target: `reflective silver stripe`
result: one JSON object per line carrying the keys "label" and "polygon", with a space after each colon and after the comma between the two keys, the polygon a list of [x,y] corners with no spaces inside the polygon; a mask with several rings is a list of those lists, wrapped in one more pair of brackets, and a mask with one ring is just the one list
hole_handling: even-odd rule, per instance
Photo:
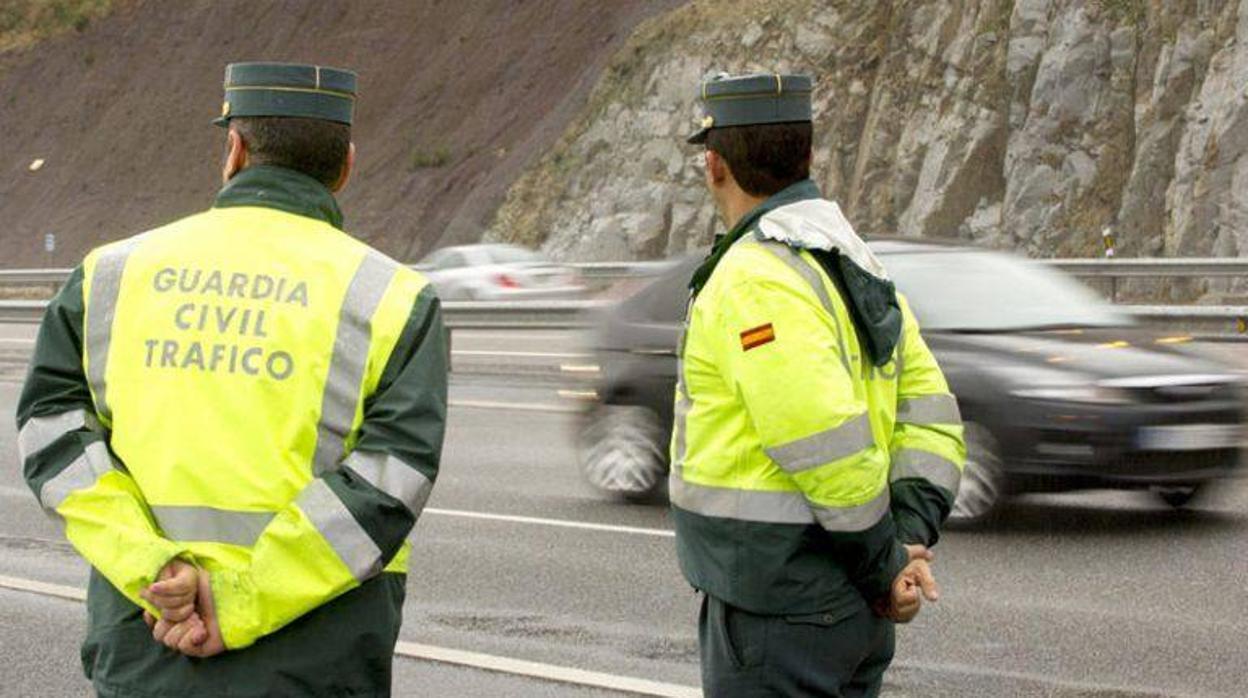
{"label": "reflective silver stripe", "polygon": [[816,518],[824,529],[833,532],[857,532],[871,528],[890,512],[890,497],[889,490],[886,486],[875,498],[863,504],[851,507],[812,507]]}
{"label": "reflective silver stripe", "polygon": [[682,381],[678,381],[676,402],[674,410],[674,446],[673,463],[683,465],[687,452],[687,420],[693,404],[687,395]]}
{"label": "reflective silver stripe", "polygon": [[898,338],[897,347],[895,351],[896,361],[896,370],[895,374],[899,383],[905,372],[906,330],[905,326],[906,316],[903,311],[903,324]]}
{"label": "reflective silver stripe", "polygon": [[83,452],[63,470],[44,484],[39,493],[39,499],[43,507],[50,512],[54,512],[72,492],[92,487],[103,474],[113,469],[113,462],[104,441],[96,441],[87,445]]}
{"label": "reflective silver stripe", "polygon": [[180,542],[208,542],[229,544],[251,548],[276,514],[269,512],[248,512],[193,506],[151,506],[151,510],[157,523],[168,539]]}
{"label": "reflective silver stripe", "polygon": [[812,505],[801,492],[758,491],[700,485],[685,481],[679,472],[674,472],[670,482],[670,496],[672,504],[690,512],[708,516],[765,523],[790,524],[819,524],[826,530],[836,532],[855,532],[868,529],[889,513],[890,497],[887,487],[869,502],[857,506],[840,508]]}
{"label": "reflective silver stripe", "polygon": [[893,456],[889,481],[895,482],[902,479],[913,478],[923,479],[954,494],[958,491],[962,471],[953,461],[931,452],[919,449],[902,449]]}
{"label": "reflective silver stripe", "polygon": [[761,246],[771,252],[783,261],[806,280],[820,299],[821,303],[829,313],[833,313],[834,306],[819,273],[807,263],[795,249],[788,245],[774,240],[764,239],[756,235],[753,240]]}
{"label": "reflective silver stripe", "polygon": [[684,372],[685,366],[684,356],[688,338],[689,327],[696,298],[691,291],[686,304],[684,319],[677,345],[677,387],[676,403],[674,409],[672,469],[673,472],[682,467],[687,453],[687,420],[693,404],[687,388]]}
{"label": "reflective silver stripe", "polygon": [[804,496],[799,492],[754,491],[701,485],[685,481],[675,470],[668,486],[671,502],[682,509],[706,516],[768,523],[791,524],[814,524],[815,518]]}
{"label": "reflective silver stripe", "polygon": [[102,430],[95,415],[80,409],[43,417],[30,417],[18,432],[18,446],[19,456],[23,461],[48,447],[61,437],[71,432],[86,428],[95,431]]}
{"label": "reflective silver stripe", "polygon": [[414,516],[419,517],[432,491],[433,483],[421,472],[396,457],[380,453],[368,453],[356,451],[344,461],[344,465],[349,467],[379,490],[402,502]]}
{"label": "reflective silver stripe", "polygon": [[903,400],[898,404],[897,421],[914,424],[952,424],[956,425],[961,423],[960,413],[956,399],[951,394],[934,394]]}
{"label": "reflective silver stripe", "polygon": [[677,365],[677,386],[676,403],[674,409],[673,441],[675,446],[673,457],[673,463],[678,467],[683,465],[687,451],[687,419],[692,407],[692,401],[688,392],[684,375],[684,346],[686,342],[688,330],[686,320],[686,327],[682,331],[679,342]]}
{"label": "reflective silver stripe", "polygon": [[319,475],[336,469],[344,451],[344,444],[353,424],[359,401],[371,343],[371,320],[397,269],[395,264],[378,254],[370,252],[363,258],[348,287],[340,309],[336,338],[325,384],[314,461],[314,472]]}
{"label": "reflective silver stripe", "polygon": [[821,275],[805,261],[798,252],[788,245],[772,240],[765,240],[755,234],[754,239],[759,245],[771,252],[795,271],[811,286],[836,327],[836,332],[840,359],[848,375],[853,375],[844,337],[844,332],[834,306],[823,282]]}
{"label": "reflective silver stripe", "polygon": [[134,236],[103,251],[95,263],[86,311],[85,328],[85,340],[89,383],[95,400],[97,412],[111,423],[112,415],[106,399],[106,372],[110,348],[112,328],[125,266],[129,257],[141,238]]}
{"label": "reflective silver stripe", "polygon": [[297,504],[358,581],[363,581],[376,575],[382,570],[381,552],[378,546],[360,525],[345,505],[322,479],[315,479],[307,486],[297,499]]}
{"label": "reflective silver stripe", "polygon": [[765,449],[768,456],[785,470],[791,473],[799,472],[833,462],[860,452],[875,445],[869,417],[864,413],[838,426],[777,447]]}

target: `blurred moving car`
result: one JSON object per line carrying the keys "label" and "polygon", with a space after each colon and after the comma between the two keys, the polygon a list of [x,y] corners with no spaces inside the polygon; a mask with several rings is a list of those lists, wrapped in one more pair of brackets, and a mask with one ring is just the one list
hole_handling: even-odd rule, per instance
{"label": "blurred moving car", "polygon": [[[970,248],[888,240],[871,243],[901,291],[906,294],[956,396],[965,421],[968,459],[952,518],[965,524],[989,519],[1013,493],[1091,488],[1148,488],[1176,508],[1189,502],[1206,484],[1237,469],[1245,433],[1242,375],[1196,352],[1188,336],[1143,328],[1073,278],[1043,265],[1013,256]],[[580,447],[584,475],[598,489],[639,500],[660,493],[666,479],[676,366],[676,348],[688,296],[686,283],[700,259],[688,259],[606,314],[597,332],[598,382],[595,401],[586,409]]]}
{"label": "blurred moving car", "polygon": [[519,246],[503,244],[478,244],[443,248],[428,255],[418,266],[437,290],[441,300],[468,300],[491,301],[553,299],[569,299],[581,296],[586,290],[573,269],[551,262],[537,253]]}

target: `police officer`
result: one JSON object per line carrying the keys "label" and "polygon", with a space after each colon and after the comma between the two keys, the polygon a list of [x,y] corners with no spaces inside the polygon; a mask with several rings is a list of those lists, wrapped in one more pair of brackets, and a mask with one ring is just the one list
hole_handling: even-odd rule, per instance
{"label": "police officer", "polygon": [[768,74],[713,78],[700,87],[706,117],[689,142],[705,145],[705,180],[727,229],[691,280],[692,298],[680,355],[670,487],[681,571],[704,596],[699,628],[704,690],[708,696],[876,696],[894,649],[894,624],[914,618],[923,596],[934,601],[938,592],[927,561],[956,492],[964,457],[961,423],[956,403],[904,299],[896,293],[885,269],[854,231],[835,202],[823,199],[809,176],[812,133],[810,77]]}
{"label": "police officer", "polygon": [[408,535],[421,512],[438,471],[446,411],[447,355],[438,300],[424,278],[347,235],[334,194],[345,186],[355,162],[350,132],[356,96],[355,73],[313,64],[235,63],[226,69],[224,108],[217,123],[228,130],[224,182],[212,209],[92,251],[47,309],[18,409],[19,441],[27,480],[45,510],[63,523],[67,538],[92,567],[88,592],[89,628],[82,655],[86,672],[100,695],[387,695],[409,561]]}

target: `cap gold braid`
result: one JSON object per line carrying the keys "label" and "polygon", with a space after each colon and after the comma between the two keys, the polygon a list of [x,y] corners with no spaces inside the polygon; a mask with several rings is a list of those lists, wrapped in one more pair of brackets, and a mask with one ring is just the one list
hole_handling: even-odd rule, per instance
{"label": "cap gold braid", "polygon": [[324,88],[317,89],[313,88],[303,88],[284,86],[269,86],[248,85],[244,86],[234,86],[225,88],[227,92],[238,91],[255,91],[259,90],[318,94],[349,99],[353,101],[356,99],[355,95],[346,92],[336,91]]}

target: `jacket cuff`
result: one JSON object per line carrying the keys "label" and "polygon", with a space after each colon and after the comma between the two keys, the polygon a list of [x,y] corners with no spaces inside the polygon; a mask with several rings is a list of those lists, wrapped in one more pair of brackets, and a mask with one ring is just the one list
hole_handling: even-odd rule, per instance
{"label": "jacket cuff", "polygon": [[894,518],[897,529],[897,535],[901,543],[922,545],[931,548],[935,543],[937,538],[933,533],[932,527],[920,516],[910,511],[900,510],[893,513]]}
{"label": "jacket cuff", "polygon": [[212,590],[216,619],[226,650],[235,650],[244,648],[254,643],[260,636],[258,620],[258,610],[252,586],[245,574],[226,570],[210,571],[210,585]]}
{"label": "jacket cuff", "polygon": [[880,555],[880,565],[874,573],[859,581],[859,591],[869,603],[881,599],[887,599],[890,594],[892,583],[909,562],[909,556],[901,542],[894,537],[888,544],[889,548]]}
{"label": "jacket cuff", "polygon": [[[121,593],[142,608],[157,618],[161,617],[161,611],[141,596],[141,592],[156,582],[164,568],[175,559],[183,559],[194,564],[194,560],[188,551],[172,546],[159,545],[152,548],[150,552],[144,555],[146,559],[142,564],[150,573],[129,580],[126,587],[117,587]],[[108,578],[101,569],[101,574]]]}

